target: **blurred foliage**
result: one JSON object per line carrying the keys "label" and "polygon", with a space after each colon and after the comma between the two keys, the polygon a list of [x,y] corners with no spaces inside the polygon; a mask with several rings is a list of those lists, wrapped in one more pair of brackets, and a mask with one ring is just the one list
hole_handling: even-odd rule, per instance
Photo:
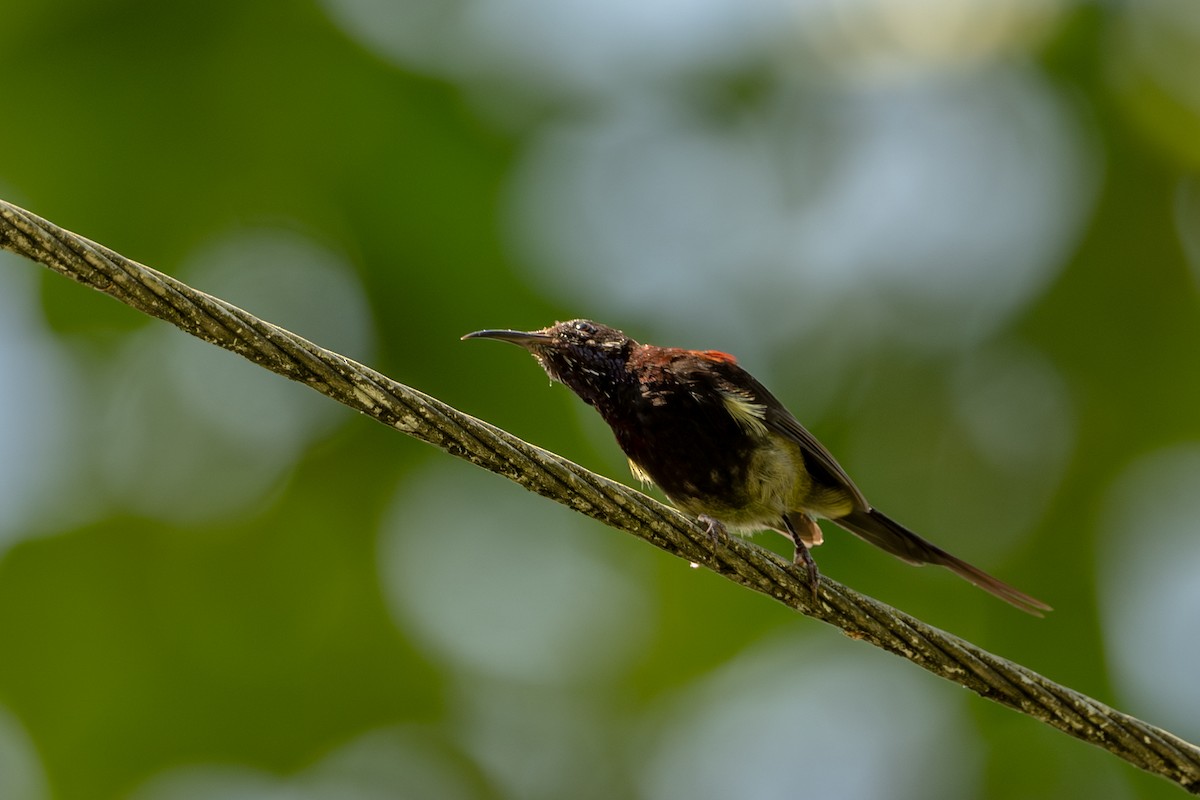
{"label": "blurred foliage", "polygon": [[[779,3],[622,4],[469,2],[179,3],[6,0],[0,34],[6,115],[0,130],[0,195],[62,225],[250,309],[406,382],[606,474],[625,478],[625,464],[600,421],[517,352],[457,340],[466,331],[591,315],[654,342],[734,350],[818,433],[881,509],[1058,608],[1046,621],[1029,620],[938,570],[915,571],[832,531],[817,558],[824,572],[1115,706],[1198,740],[1200,700],[1190,676],[1200,546],[1189,504],[1200,477],[1187,469],[1200,436],[1197,289],[1200,278],[1200,104],[1194,84],[1200,31],[1193,1],[965,3],[952,19],[915,0]],[[12,798],[387,797],[652,797],[790,796],[861,797],[1166,797],[1174,788],[1029,720],[976,699],[731,586],[331,406],[309,407],[302,388],[232,367],[233,359],[25,262],[0,256],[0,793]],[[1188,630],[1157,625],[1170,609]]]}

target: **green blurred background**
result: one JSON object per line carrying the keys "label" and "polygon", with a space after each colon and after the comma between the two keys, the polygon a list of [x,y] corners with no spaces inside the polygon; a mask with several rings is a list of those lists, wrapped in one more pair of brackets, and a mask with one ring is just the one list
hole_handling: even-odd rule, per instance
{"label": "green blurred background", "polygon": [[[580,315],[601,319],[644,341],[733,351],[826,442],[877,505],[949,549],[1056,606],[1047,620],[1030,619],[940,570],[916,571],[839,532],[816,555],[825,573],[1193,741],[1200,739],[1200,580],[1200,316],[1200,8],[1194,0],[978,0],[955,4],[909,0],[394,0],[293,3],[0,0],[0,196],[613,477],[630,478],[601,421],[516,350],[457,338],[483,326],[531,328]],[[1093,749],[444,455],[18,258],[0,257],[0,798],[26,800],[253,798],[1153,798],[1178,790]]]}

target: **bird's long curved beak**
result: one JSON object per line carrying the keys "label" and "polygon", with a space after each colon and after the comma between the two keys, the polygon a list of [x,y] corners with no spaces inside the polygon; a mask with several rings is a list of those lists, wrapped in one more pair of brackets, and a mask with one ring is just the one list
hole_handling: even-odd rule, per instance
{"label": "bird's long curved beak", "polygon": [[540,332],[526,332],[513,330],[491,329],[469,333],[461,337],[462,340],[478,338],[488,338],[508,342],[529,349],[536,346],[549,344],[554,339],[550,335]]}

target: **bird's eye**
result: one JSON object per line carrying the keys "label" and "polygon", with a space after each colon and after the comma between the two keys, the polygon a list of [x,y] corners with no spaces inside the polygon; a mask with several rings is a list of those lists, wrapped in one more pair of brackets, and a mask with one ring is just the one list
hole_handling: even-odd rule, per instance
{"label": "bird's eye", "polygon": [[591,323],[587,321],[577,321],[572,325],[576,330],[589,336],[594,335],[597,331],[596,327]]}

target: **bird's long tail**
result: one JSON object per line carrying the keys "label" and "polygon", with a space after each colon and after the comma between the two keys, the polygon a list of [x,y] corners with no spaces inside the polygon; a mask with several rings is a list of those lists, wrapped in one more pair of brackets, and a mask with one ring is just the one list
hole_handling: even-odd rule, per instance
{"label": "bird's long tail", "polygon": [[959,576],[1019,609],[1035,616],[1042,617],[1044,612],[1052,610],[1049,605],[1007,584],[932,544],[880,512],[873,509],[866,511],[854,511],[832,521],[868,542],[912,564],[933,564],[945,566]]}

